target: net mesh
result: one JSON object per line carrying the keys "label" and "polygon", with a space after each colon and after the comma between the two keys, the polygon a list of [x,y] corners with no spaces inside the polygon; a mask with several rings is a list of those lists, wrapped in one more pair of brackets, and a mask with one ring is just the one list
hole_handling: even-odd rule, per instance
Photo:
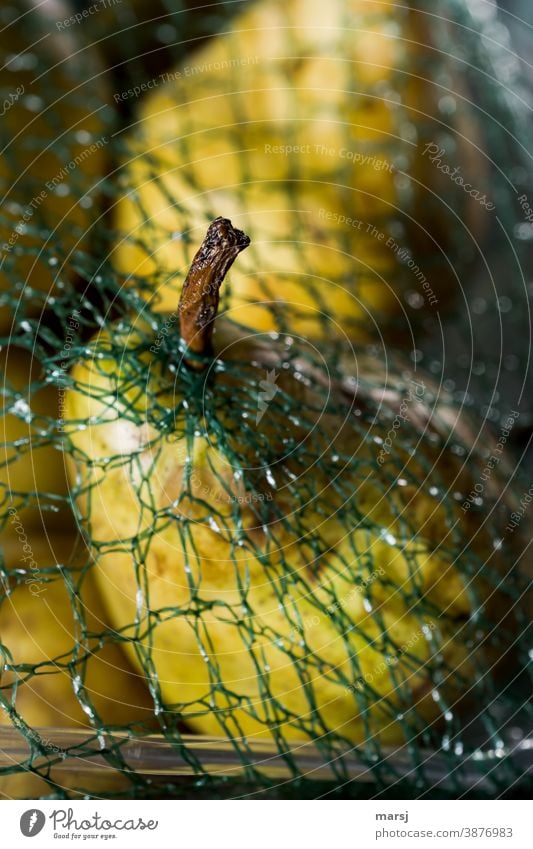
{"label": "net mesh", "polygon": [[[3,369],[0,498],[2,541],[0,792],[5,796],[314,796],[508,794],[528,780],[522,741],[530,733],[528,508],[531,500],[526,451],[531,424],[529,279],[531,236],[528,100],[504,26],[485,5],[442,0],[429,12],[415,3],[361,2],[320,4],[291,1],[190,8],[170,1],[148,11],[136,4],[101,3],[92,14],[50,3],[39,11],[24,2],[2,8],[2,97],[0,325]],[[222,284],[212,353],[185,343],[179,329],[196,300],[180,292],[208,226],[221,215],[251,237]],[[212,319],[212,255],[208,256],[201,328]]]}

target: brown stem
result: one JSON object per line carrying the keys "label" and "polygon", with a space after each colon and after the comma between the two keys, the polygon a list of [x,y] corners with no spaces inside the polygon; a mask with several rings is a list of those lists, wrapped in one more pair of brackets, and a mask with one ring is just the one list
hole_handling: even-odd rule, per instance
{"label": "brown stem", "polygon": [[[234,228],[229,220],[219,217],[210,224],[205,238],[193,261],[183,286],[178,308],[180,334],[190,352],[206,356],[212,353],[212,338],[219,302],[219,290],[227,272],[240,252],[250,244],[250,239],[245,233]],[[186,360],[188,365],[197,370],[202,370],[206,364],[192,358]]]}

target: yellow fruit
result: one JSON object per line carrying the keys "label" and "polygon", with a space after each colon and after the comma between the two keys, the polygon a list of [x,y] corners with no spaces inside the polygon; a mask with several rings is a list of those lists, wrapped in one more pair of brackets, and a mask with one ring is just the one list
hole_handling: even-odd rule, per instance
{"label": "yellow fruit", "polygon": [[[131,285],[137,280],[158,310],[174,311],[183,277],[192,259],[191,251],[218,210],[252,235],[252,249],[232,274],[228,305],[235,321],[264,331],[287,326],[300,334],[317,336],[340,330],[357,337],[376,330],[371,325],[399,311],[404,288],[414,289],[430,311],[454,297],[455,285],[442,252],[448,253],[459,227],[440,194],[478,235],[484,220],[480,205],[443,175],[424,153],[426,142],[442,138],[439,105],[447,89],[427,78],[440,67],[433,46],[445,23],[394,2],[293,0],[265,0],[254,4],[235,20],[230,31],[208,42],[184,67],[175,69],[164,86],[159,79],[143,102],[130,136],[116,221],[119,234],[114,253],[115,266]],[[471,155],[479,139],[471,110],[462,102],[453,126],[456,147],[452,159],[481,185],[484,172],[479,158]],[[446,64],[449,88],[461,93],[463,84]]]}
{"label": "yellow fruit", "polygon": [[1,389],[3,411],[0,420],[0,511],[4,516],[8,508],[16,509],[17,517],[29,530],[52,531],[57,528],[66,531],[73,523],[72,512],[68,503],[68,484],[63,454],[58,436],[56,420],[60,414],[61,392],[50,385],[35,389],[43,376],[38,361],[23,349],[11,346],[0,353],[0,366],[4,376]]}
{"label": "yellow fruit", "polygon": [[[2,199],[0,218],[0,333],[11,333],[14,309],[19,297],[30,302],[19,314],[40,313],[44,302],[42,295],[30,298],[31,289],[52,294],[59,281],[71,276],[72,252],[85,249],[95,216],[95,188],[105,172],[106,149],[109,133],[105,116],[107,92],[95,52],[77,39],[75,29],[59,32],[55,24],[69,17],[68,7],[61,2],[38,4],[29,1],[21,4],[23,14],[3,29],[1,50],[0,95],[1,123],[0,187]],[[5,306],[7,297],[11,298],[11,306]]]}
{"label": "yellow fruit", "polygon": [[[141,322],[136,326],[118,325],[98,334],[72,374],[76,387],[67,395],[65,431],[76,452],[71,474],[84,491],[77,504],[98,558],[95,573],[115,628],[133,639],[127,644],[136,666],[158,679],[166,704],[185,716],[190,726],[204,733],[256,737],[282,733],[287,740],[317,738],[330,732],[357,743],[373,735],[390,742],[401,737],[403,726],[418,734],[466,684],[482,654],[470,645],[465,632],[474,598],[482,606],[481,583],[465,571],[459,554],[474,530],[479,557],[491,547],[479,516],[463,515],[447,491],[471,486],[471,474],[456,454],[439,455],[454,430],[454,407],[447,398],[436,404],[432,391],[369,354],[357,353],[357,385],[352,362],[333,374],[335,349],[319,352],[327,359],[291,353],[294,342],[243,336],[223,316],[216,321],[215,358],[209,357],[220,282],[247,239],[223,219],[215,220],[185,282],[178,312],[152,334]],[[378,463],[406,393],[410,393],[402,434]],[[183,342],[159,356],[163,337],[180,333]],[[440,702],[431,697],[439,665],[443,672]]]}
{"label": "yellow fruit", "polygon": [[[53,740],[57,740],[57,728],[88,728],[94,719],[95,724],[120,725],[150,720],[153,708],[147,691],[139,676],[134,674],[117,644],[107,640],[100,645],[96,637],[82,638],[80,613],[84,618],[87,634],[105,633],[108,628],[91,574],[87,574],[81,584],[79,608],[75,610],[62,574],[51,578],[50,571],[57,564],[69,564],[75,550],[75,537],[55,537],[52,542],[39,535],[18,536],[15,531],[2,539],[5,572],[14,573],[23,567],[28,575],[20,585],[11,584],[9,593],[4,580],[0,610],[1,680],[0,725],[11,727],[11,741],[16,736],[26,759],[30,753],[28,744],[45,745],[47,755],[62,755]],[[18,773],[0,778],[0,794],[6,798],[51,793],[49,786],[36,775]],[[75,693],[85,686],[87,713],[83,710]],[[62,776],[53,772],[59,783],[75,780],[77,776]],[[105,764],[102,769],[102,787],[107,780]],[[74,584],[80,575],[74,572],[70,575]],[[76,661],[69,671],[68,663]]]}

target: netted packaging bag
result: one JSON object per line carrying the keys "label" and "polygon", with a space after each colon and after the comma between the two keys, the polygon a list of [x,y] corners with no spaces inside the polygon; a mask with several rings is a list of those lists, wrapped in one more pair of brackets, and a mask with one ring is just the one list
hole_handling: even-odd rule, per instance
{"label": "netted packaging bag", "polygon": [[[463,222],[481,243],[494,237],[488,210],[435,167],[430,146],[438,142],[488,193],[489,172],[478,146],[489,143],[478,111],[465,99],[455,111],[448,98],[469,86],[443,49],[460,2],[449,3],[434,27],[414,4],[302,4],[254,3],[234,25],[159,77],[139,105],[138,122],[119,133],[109,103],[134,113],[130,91],[104,85],[97,58],[90,75],[76,61],[52,62],[45,50],[24,50],[9,61],[32,75],[23,87],[41,86],[28,124],[23,93],[5,116],[18,122],[5,177],[3,280],[2,548],[3,554],[0,619],[3,795],[67,795],[316,794],[320,777],[327,791],[356,795],[405,785],[407,793],[503,792],[523,777],[528,689],[524,483],[515,489],[510,440],[519,412],[509,403],[501,428],[489,434],[440,383],[420,368],[414,342],[403,357],[381,341],[417,320],[427,330],[441,325],[441,309],[457,299],[455,262],[466,268],[476,258]],[[32,14],[17,22],[6,13],[10,31],[34,45],[33,27],[56,31],[55,21]],[[352,785],[355,777],[370,783],[371,791]]]}
{"label": "netted packaging bag", "polygon": [[[113,624],[134,663],[146,676],[163,729],[179,717],[199,733],[230,738],[244,759],[253,743],[273,739],[284,754],[298,741],[313,741],[325,760],[334,764],[349,745],[360,744],[362,757],[378,764],[385,745],[444,746],[452,758],[464,753],[463,717],[507,687],[501,659],[520,655],[521,613],[520,536],[505,527],[513,502],[494,458],[497,444],[478,447],[478,435],[443,392],[424,376],[338,343],[318,348],[293,334],[244,333],[223,316],[216,318],[219,286],[227,269],[249,240],[225,219],[214,221],[186,279],[178,308],[155,328],[145,319],[121,321],[97,334],[72,373],[65,426],[73,492],[79,518],[96,555],[95,574]],[[485,498],[470,495],[486,479]]]}

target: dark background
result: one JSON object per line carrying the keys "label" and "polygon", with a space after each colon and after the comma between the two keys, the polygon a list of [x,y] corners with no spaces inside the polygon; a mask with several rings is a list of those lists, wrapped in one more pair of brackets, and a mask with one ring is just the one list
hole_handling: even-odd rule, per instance
{"label": "dark background", "polygon": [[509,27],[513,40],[513,44],[523,61],[524,70],[529,77],[533,81],[533,38],[533,0],[499,0],[498,4],[502,13],[502,21]]}

